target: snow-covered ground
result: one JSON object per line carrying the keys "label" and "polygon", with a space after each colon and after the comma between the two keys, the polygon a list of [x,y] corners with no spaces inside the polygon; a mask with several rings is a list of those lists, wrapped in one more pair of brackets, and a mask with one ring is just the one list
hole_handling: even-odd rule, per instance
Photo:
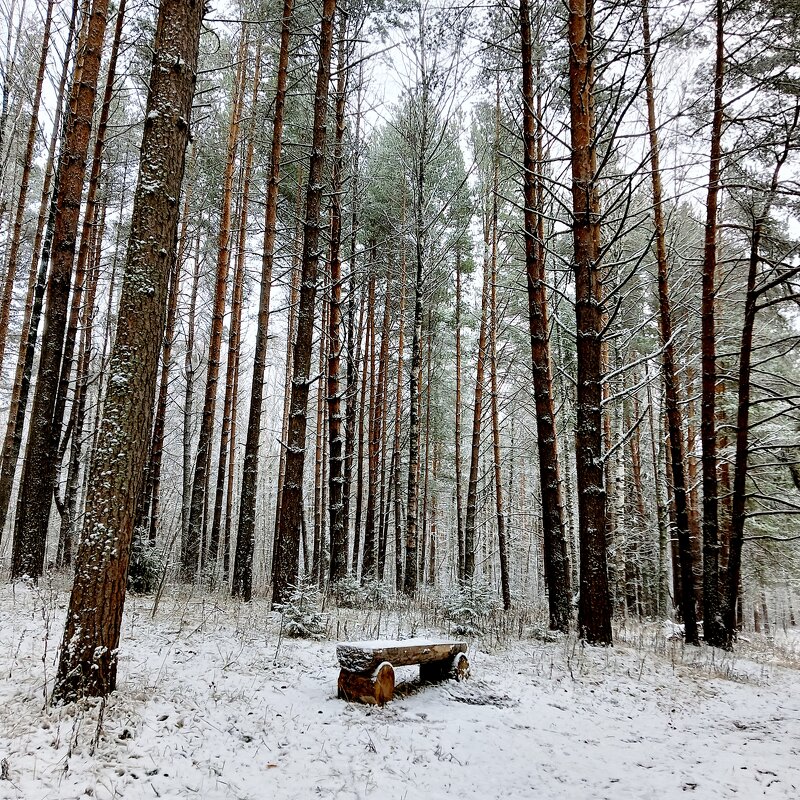
{"label": "snow-covered ground", "polygon": [[[492,799],[711,798],[800,798],[800,638],[780,634],[775,642],[753,638],[733,655],[665,640],[659,626],[619,629],[614,649],[583,648],[572,638],[548,644],[528,637],[474,642],[470,649],[473,678],[420,689],[412,683],[384,708],[351,705],[336,699],[335,640],[433,633],[421,616],[333,611],[330,641],[279,640],[277,624],[260,602],[247,607],[212,597],[166,597],[152,620],[152,600],[129,598],[124,625],[118,691],[106,701],[57,708],[44,705],[54,671],[67,597],[65,591],[4,586],[0,588],[0,766],[7,779],[0,781],[0,798],[275,798]],[[415,670],[406,667],[398,677],[412,678]]]}

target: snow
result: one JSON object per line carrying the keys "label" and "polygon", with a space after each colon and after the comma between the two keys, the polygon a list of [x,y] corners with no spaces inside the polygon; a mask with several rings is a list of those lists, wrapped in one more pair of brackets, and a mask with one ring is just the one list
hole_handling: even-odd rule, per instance
{"label": "snow", "polygon": [[[0,586],[0,761],[7,759],[9,780],[0,782],[0,798],[245,798],[408,798],[543,798],[547,800],[590,798],[798,798],[800,789],[800,636],[772,642],[753,635],[738,654],[689,647],[665,637],[659,624],[618,629],[615,648],[584,648],[571,636],[550,644],[529,638],[472,642],[469,648],[473,679],[421,688],[413,683],[399,686],[396,699],[384,708],[348,704],[336,698],[336,640],[298,641],[279,637],[276,619],[260,601],[246,606],[219,597],[181,592],[162,598],[154,620],[151,599],[129,598],[123,625],[118,690],[107,700],[60,707],[44,706],[52,681],[68,596],[62,587],[31,588]],[[382,612],[331,611],[330,631],[376,639],[443,633],[423,625],[406,609],[401,618]],[[398,669],[399,681],[416,675],[415,668]]]}

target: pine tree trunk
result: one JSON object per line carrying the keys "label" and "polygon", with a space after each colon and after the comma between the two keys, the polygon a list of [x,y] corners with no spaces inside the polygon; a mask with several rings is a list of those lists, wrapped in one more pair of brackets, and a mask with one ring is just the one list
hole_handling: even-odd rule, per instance
{"label": "pine tree trunk", "polygon": [[364,318],[366,309],[362,301],[358,330],[358,343],[362,341],[362,328],[366,323],[366,330],[364,336],[364,356],[361,366],[361,380],[360,399],[358,411],[357,454],[356,477],[356,498],[354,516],[353,549],[351,571],[354,577],[358,576],[359,559],[361,540],[361,529],[363,498],[364,432],[364,416],[369,413],[369,405],[367,399],[367,378],[370,373],[367,360],[371,345],[371,340],[374,335],[374,278],[371,276],[367,292],[366,321]]}
{"label": "pine tree trunk", "polygon": [[194,470],[185,548],[181,553],[180,576],[183,581],[191,582],[196,578],[199,562],[216,561],[217,553],[209,550],[201,552],[207,525],[204,520],[211,463],[212,439],[219,379],[224,318],[230,269],[232,202],[234,176],[239,139],[242,99],[244,87],[244,53],[246,49],[247,35],[242,31],[238,53],[236,78],[234,86],[226,151],[226,161],[222,184],[222,206],[219,225],[218,252],[204,399]]}
{"label": "pine tree trunk", "polygon": [[601,421],[602,369],[601,359],[603,318],[600,255],[600,203],[598,190],[594,108],[594,35],[591,3],[586,0],[570,0],[568,26],[573,220],[576,319],[577,327],[577,385],[576,442],[580,551],[580,593],[578,626],[581,637],[590,643],[605,645],[612,643],[610,598],[608,585],[606,536],[608,524],[603,469],[603,451]]}
{"label": "pine tree trunk", "polygon": [[92,264],[87,282],[87,295],[81,314],[81,337],[77,362],[76,386],[69,426],[72,430],[70,452],[64,498],[61,508],[61,520],[56,564],[58,567],[71,565],[79,486],[79,477],[83,447],[83,433],[88,385],[88,373],[91,356],[91,340],[103,237],[106,211],[103,203],[98,226],[92,232]]}
{"label": "pine tree trunk", "polygon": [[[543,137],[541,92],[534,86],[533,49],[529,0],[521,0],[520,9],[523,78],[524,210],[526,266],[529,320],[538,445],[545,571],[548,590],[549,624],[552,629],[568,632],[571,616],[571,582],[569,557],[563,521],[560,472],[551,361],[549,346],[549,318],[545,268],[543,186],[539,176],[543,163]],[[534,94],[537,105],[534,113]]]}
{"label": "pine tree trunk", "polygon": [[181,523],[180,553],[188,550],[188,529],[192,482],[192,451],[193,437],[192,421],[194,402],[195,366],[194,361],[194,344],[196,311],[201,262],[200,257],[200,230],[199,226],[196,235],[194,251],[194,267],[187,319],[187,329],[186,348],[184,364],[185,384],[183,415],[183,444]]}
{"label": "pine tree trunk", "polygon": [[285,602],[290,591],[289,587],[297,582],[299,545],[303,513],[303,469],[305,461],[307,410],[309,387],[319,252],[320,212],[324,180],[327,104],[333,34],[333,19],[337,0],[323,0],[319,45],[319,56],[314,107],[313,138],[307,185],[301,282],[297,335],[294,350],[289,430],[286,445],[286,467],[282,503],[278,511],[280,520],[273,564],[273,605]]}
{"label": "pine tree trunk", "polygon": [[394,535],[395,557],[395,588],[398,593],[403,589],[403,582],[402,511],[401,476],[401,434],[403,398],[404,352],[406,271],[405,252],[400,242],[400,280],[399,293],[400,297],[397,372],[392,457],[390,471],[394,494]]}
{"label": "pine tree trunk", "polygon": [[498,325],[497,302],[497,290],[498,274],[497,261],[498,239],[499,143],[500,92],[498,75],[496,82],[495,135],[495,145],[493,175],[492,212],[489,336],[490,406],[492,426],[493,463],[494,473],[496,516],[501,584],[504,611],[511,610],[511,601],[507,536],[505,525],[505,514],[502,479],[498,398],[497,331]]}
{"label": "pine tree trunk", "polygon": [[685,641],[695,645],[699,641],[695,611],[694,569],[689,525],[680,390],[675,361],[671,305],[668,279],[669,269],[666,245],[666,236],[663,206],[653,79],[653,59],[651,54],[648,6],[648,0],[642,0],[642,10],[646,87],[656,251],[658,272],[659,319],[663,356],[662,360],[666,410],[671,455],[672,485],[676,516],[678,544],[681,567],[681,582],[680,605],[685,628]]}
{"label": "pine tree trunk", "polygon": [[[759,214],[754,217],[750,234],[750,247],[747,286],[739,360],[736,436],[732,509],[729,543],[729,552],[723,608],[723,646],[732,648],[737,626],[737,605],[740,595],[741,573],[741,560],[746,518],[747,486],[749,447],[749,421],[751,385],[751,368],[755,320],[760,299],[770,286],[774,286],[781,281],[780,277],[757,288],[758,269],[761,262],[761,242],[765,227],[768,223],[772,206],[779,188],[779,172],[789,157],[792,139],[800,122],[800,106],[796,106],[792,125],[786,133],[786,142],[782,153],[777,157],[769,191]],[[765,626],[768,626],[765,597],[762,592],[762,601]]]}
{"label": "pine tree trunk", "polygon": [[27,575],[37,580],[44,568],[47,533],[57,467],[58,435],[53,426],[54,413],[57,400],[66,326],[80,209],[108,8],[108,0],[93,0],[80,59],[75,67],[67,128],[61,157],[52,250],[53,255],[47,287],[42,345],[21,482],[19,507],[12,552],[12,577]]}
{"label": "pine tree trunk", "polygon": [[323,491],[325,480],[325,456],[326,398],[325,394],[326,386],[322,378],[324,374],[327,361],[327,334],[329,310],[328,297],[324,296],[322,301],[321,332],[318,347],[318,378],[316,383],[317,395],[317,407],[315,431],[316,445],[315,449],[314,492],[314,521],[313,546],[310,562],[307,556],[305,563],[305,571],[317,585],[321,584],[321,575],[320,568],[322,557],[324,528]]}
{"label": "pine tree trunk", "polygon": [[[385,297],[377,372],[377,382],[371,405],[371,417],[368,441],[368,492],[364,539],[364,555],[362,569],[362,583],[377,578],[378,550],[378,538],[375,532],[380,530],[380,516],[376,525],[377,510],[376,505],[379,495],[378,478],[379,480],[381,444],[383,440],[383,427],[385,416],[385,399],[388,367],[390,315],[390,293],[386,282]],[[372,347],[372,371],[374,375],[374,354],[375,337],[373,332]]]}
{"label": "pine tree trunk", "polygon": [[[331,289],[329,312],[327,378],[328,434],[330,572],[329,580],[332,585],[345,577],[347,572],[347,534],[344,515],[344,494],[342,409],[340,389],[341,335],[342,321],[342,281],[341,256],[342,214],[341,201],[347,81],[346,49],[347,17],[343,12],[339,20],[336,93],[335,102],[335,132],[331,192],[332,201],[331,218],[330,269]],[[357,116],[355,138],[358,143],[360,120]]]}
{"label": "pine tree trunk", "polygon": [[69,702],[84,696],[104,696],[116,687],[117,657],[133,524],[149,442],[140,432],[151,430],[160,345],[164,329],[168,273],[173,260],[178,221],[180,189],[183,175],[204,5],[190,0],[162,0],[159,10],[139,170],[116,337],[109,367],[110,376],[98,444],[91,470],[87,507],[53,696],[55,701]]}
{"label": "pine tree trunk", "polygon": [[455,330],[456,368],[455,425],[455,450],[454,454],[456,517],[457,559],[457,577],[460,582],[464,580],[464,526],[462,500],[462,480],[461,467],[462,463],[461,448],[461,410],[462,404],[461,331],[461,238],[455,244],[456,251],[455,256]]}
{"label": "pine tree trunk", "polygon": [[155,546],[159,526],[160,487],[170,371],[172,364],[172,348],[174,343],[181,272],[188,242],[188,221],[193,185],[189,185],[185,190],[185,194],[177,250],[176,259],[170,270],[168,300],[165,331],[161,357],[161,366],[159,386],[151,444],[149,462],[147,468],[141,524],[148,530],[148,542],[151,547]]}
{"label": "pine tree trunk", "polygon": [[293,351],[296,334],[301,272],[300,263],[302,244],[303,228],[301,215],[303,199],[302,188],[303,184],[302,171],[298,169],[295,221],[295,233],[290,283],[288,320],[285,353],[283,411],[282,416],[277,486],[276,511],[274,521],[273,546],[277,539],[280,517],[278,510],[282,505],[282,496],[285,472],[286,444],[288,433]]}
{"label": "pine tree trunk", "polygon": [[44,26],[38,72],[31,107],[31,116],[22,164],[22,172],[19,183],[19,190],[11,240],[6,265],[6,275],[0,301],[0,370],[2,370],[14,284],[16,276],[19,248],[22,238],[22,230],[34,150],[38,128],[39,110],[48,56],[54,0],[48,0]]}
{"label": "pine tree trunk", "polygon": [[723,0],[715,0],[716,45],[714,75],[714,99],[710,151],[710,163],[707,195],[702,282],[701,328],[702,376],[701,426],[703,494],[703,604],[704,640],[711,645],[725,644],[719,582],[719,541],[716,418],[716,382],[715,278],[717,255],[717,215],[720,189],[721,145],[724,112],[723,101],[724,59]]}
{"label": "pine tree trunk", "polygon": [[293,12],[293,0],[284,0],[277,69],[277,80],[273,108],[273,121],[265,213],[265,230],[262,257],[261,284],[249,412],[242,472],[241,495],[232,587],[232,594],[247,601],[251,600],[255,523],[256,495],[264,382],[268,336],[272,273],[276,237],[281,148],[288,74],[290,31]]}
{"label": "pine tree trunk", "polygon": [[[22,439],[39,326],[46,284],[59,182],[55,154],[59,138],[63,139],[63,104],[75,34],[78,5],[74,1],[66,40],[62,68],[54,107],[55,111],[46,162],[37,223],[32,252],[26,301],[14,380],[0,462],[0,540],[6,523]],[[51,183],[55,184],[51,194]]]}
{"label": "pine tree trunk", "polygon": [[465,529],[465,561],[464,578],[465,582],[471,582],[475,573],[475,549],[478,500],[478,487],[480,452],[480,443],[483,401],[485,358],[487,350],[487,339],[490,271],[488,254],[490,225],[484,222],[484,250],[483,283],[481,299],[481,315],[476,370],[470,464],[468,484]]}

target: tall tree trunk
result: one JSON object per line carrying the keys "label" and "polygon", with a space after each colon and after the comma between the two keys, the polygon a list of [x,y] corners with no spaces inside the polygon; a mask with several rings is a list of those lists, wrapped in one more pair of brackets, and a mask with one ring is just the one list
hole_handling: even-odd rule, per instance
{"label": "tall tree trunk", "polygon": [[[341,258],[342,212],[341,201],[346,100],[348,70],[346,60],[347,15],[342,12],[339,18],[336,95],[335,100],[335,132],[331,192],[331,225],[330,268],[331,290],[329,313],[327,374],[328,434],[330,574],[329,579],[331,584],[343,579],[347,572],[347,534],[344,515],[344,496],[342,410],[340,386],[342,307],[342,280]],[[355,140],[358,142],[360,120],[357,116]]]}
{"label": "tall tree trunk", "polygon": [[[385,417],[385,399],[388,369],[390,314],[390,294],[387,281],[385,288],[385,298],[381,331],[380,347],[378,355],[377,382],[371,406],[371,421],[368,445],[368,493],[364,540],[364,555],[362,571],[362,581],[373,580],[377,577],[378,542],[376,532],[380,530],[380,516],[376,526],[376,502],[379,496],[378,478],[379,480],[381,444],[383,440],[383,428]],[[375,337],[373,333],[372,347],[374,356]]]}
{"label": "tall tree trunk", "polygon": [[196,311],[201,262],[200,257],[200,246],[201,234],[199,226],[195,237],[194,257],[194,269],[191,286],[187,323],[186,349],[184,362],[185,384],[183,415],[183,444],[181,524],[180,552],[186,552],[188,545],[189,512],[191,499],[192,477],[192,446],[194,437],[192,427],[195,376],[194,347]]}
{"label": "tall tree trunk", "polygon": [[[666,411],[671,454],[672,486],[676,516],[678,544],[681,568],[681,583],[680,606],[685,629],[685,640],[692,644],[699,644],[695,610],[694,574],[688,511],[680,390],[675,361],[671,305],[668,278],[669,272],[659,159],[653,75],[653,57],[651,53],[648,0],[642,0],[642,15],[651,171],[658,280],[659,318],[663,357],[662,361]],[[705,635],[707,639],[710,633],[706,630]]]}
{"label": "tall tree trunk", "polygon": [[370,374],[367,360],[370,350],[372,337],[374,336],[374,277],[370,276],[367,293],[366,312],[363,300],[360,311],[358,333],[358,343],[362,341],[362,328],[366,323],[366,329],[364,337],[364,355],[361,368],[361,378],[360,401],[358,411],[356,484],[356,498],[354,516],[353,549],[351,568],[352,575],[358,577],[359,556],[360,552],[363,497],[364,435],[364,419],[369,407],[367,400],[367,379]]}
{"label": "tall tree trunk", "polygon": [[132,531],[149,441],[141,432],[151,430],[160,345],[164,329],[168,273],[173,260],[179,213],[178,199],[183,176],[204,4],[188,0],[162,0],[159,10],[139,170],[116,337],[111,356],[110,377],[97,448],[92,465],[87,508],[53,695],[54,701],[72,701],[84,696],[104,696],[115,688],[118,650]]}
{"label": "tall tree trunk", "polygon": [[489,331],[490,408],[491,413],[496,516],[502,596],[504,610],[511,610],[511,600],[507,536],[505,524],[505,514],[502,479],[498,395],[498,377],[497,330],[498,326],[497,297],[498,268],[497,263],[498,239],[499,147],[500,101],[499,74],[496,81],[495,130],[495,142],[493,158],[493,170],[491,256]]}
{"label": "tall tree trunk", "polygon": [[602,366],[601,360],[603,318],[600,255],[600,204],[597,180],[596,137],[594,107],[594,36],[593,5],[591,0],[569,0],[568,26],[570,105],[570,136],[571,148],[576,322],[577,326],[577,373],[576,448],[580,551],[580,593],[578,626],[581,637],[591,644],[612,644],[611,613],[607,568],[607,513],[603,469],[603,451],[601,422]]}
{"label": "tall tree trunk", "polygon": [[305,464],[307,407],[310,380],[311,352],[313,334],[319,249],[320,211],[324,180],[327,105],[336,0],[323,0],[319,45],[319,56],[314,104],[313,138],[307,183],[301,285],[297,335],[294,349],[289,431],[287,439],[286,467],[279,527],[273,564],[273,605],[286,602],[292,584],[297,583],[299,544],[303,513],[303,468]]}
{"label": "tall tree trunk", "polygon": [[[755,319],[759,306],[759,301],[768,288],[773,288],[781,281],[780,277],[757,288],[758,267],[761,261],[761,242],[765,226],[769,220],[771,209],[779,188],[779,174],[790,153],[792,139],[800,121],[800,105],[796,105],[792,125],[786,133],[786,139],[783,151],[777,158],[769,189],[760,212],[754,215],[750,237],[750,247],[744,316],[739,357],[738,393],[732,510],[726,583],[722,609],[723,617],[723,645],[730,648],[736,633],[737,623],[737,605],[740,595],[741,571],[741,559],[746,518],[747,480],[749,449],[749,421],[751,382],[751,367]],[[766,604],[762,593],[765,625],[767,625]]]}
{"label": "tall tree trunk", "polygon": [[[244,157],[243,173],[241,179],[241,206],[239,212],[239,228],[237,234],[237,248],[234,275],[232,303],[226,370],[225,391],[219,455],[209,553],[214,567],[220,539],[227,470],[232,476],[234,467],[232,459],[235,423],[240,356],[241,331],[246,262],[245,255],[245,244],[250,188],[252,177],[255,137],[255,118],[257,113],[261,68],[261,40],[256,45],[253,86],[247,135],[247,147]],[[223,543],[223,570],[227,579],[227,564],[229,560],[229,532]],[[225,530],[230,532],[230,520],[226,517]],[[242,79],[246,80],[247,74],[246,68]],[[245,47],[245,58],[249,54]],[[231,449],[231,460],[227,457]]]}
{"label": "tall tree trunk", "polygon": [[400,246],[400,279],[399,294],[400,298],[399,315],[397,375],[392,455],[390,471],[394,494],[394,535],[395,557],[395,589],[399,593],[403,587],[402,511],[401,476],[401,434],[403,399],[404,353],[406,271],[405,252],[401,241]]}
{"label": "tall tree trunk", "polygon": [[723,100],[724,61],[723,0],[715,0],[715,43],[714,96],[710,151],[710,162],[707,194],[702,283],[701,325],[702,380],[701,425],[703,492],[703,602],[704,640],[711,645],[725,645],[719,580],[719,540],[716,417],[716,382],[715,279],[717,256],[717,220],[722,150],[721,145],[724,113]]}
{"label": "tall tree trunk", "polygon": [[141,524],[147,529],[149,546],[155,546],[159,527],[160,486],[162,466],[170,371],[172,364],[172,349],[174,342],[181,273],[188,241],[188,224],[193,185],[186,186],[176,258],[170,270],[168,300],[165,331],[162,349],[159,387],[150,450],[149,462],[147,468]]}
{"label": "tall tree trunk", "polygon": [[[222,203],[218,241],[218,252],[204,400],[195,461],[185,549],[181,553],[181,579],[190,583],[196,578],[199,560],[216,562],[217,553],[209,550],[201,556],[201,547],[207,525],[204,521],[204,509],[207,503],[206,489],[210,477],[212,442],[220,368],[224,318],[230,269],[232,204],[233,185],[239,138],[245,69],[245,57],[248,37],[243,26],[238,51],[236,72],[226,150],[226,161],[222,184]],[[219,531],[217,527],[217,545]]]}
{"label": "tall tree trunk", "polygon": [[540,174],[543,167],[543,136],[541,91],[534,84],[533,47],[529,0],[520,0],[520,19],[522,46],[523,87],[524,199],[525,248],[529,320],[538,445],[545,571],[548,591],[549,623],[553,630],[568,631],[571,617],[571,582],[569,556],[563,521],[561,485],[549,339],[549,318],[545,268],[543,184]]}
{"label": "tall tree trunk", "polygon": [[461,332],[461,237],[455,243],[455,326],[456,372],[455,417],[455,455],[454,453],[456,520],[457,554],[457,577],[461,582],[464,578],[464,526],[462,500],[462,480],[461,467],[462,463],[461,448],[461,408],[462,404]]}
{"label": "tall tree trunk", "polygon": [[61,155],[52,251],[53,255],[47,289],[42,345],[21,482],[19,509],[12,552],[12,577],[27,575],[35,579],[41,575],[44,566],[47,532],[57,466],[58,437],[54,434],[53,423],[59,383],[78,225],[104,36],[108,12],[108,0],[93,0],[80,60],[75,67],[67,128]]}
{"label": "tall tree trunk", "polygon": [[48,56],[54,0],[48,0],[44,26],[38,72],[31,107],[31,116],[22,164],[22,169],[12,235],[6,266],[6,275],[0,301],[0,370],[2,370],[14,284],[16,276],[19,247],[22,239],[22,232],[31,168],[33,164],[33,155],[38,127],[39,110]]}
{"label": "tall tree trunk", "polygon": [[280,163],[287,84],[290,32],[294,0],[284,0],[277,70],[277,81],[274,102],[272,137],[265,208],[265,230],[262,257],[261,284],[249,412],[242,472],[241,495],[232,587],[232,594],[247,601],[251,600],[256,501],[264,380],[266,365],[272,274],[277,227],[277,209],[280,172]]}
{"label": "tall tree trunk", "polygon": [[67,566],[71,565],[78,496],[80,467],[83,448],[83,433],[88,385],[88,373],[91,356],[91,343],[97,286],[100,268],[100,259],[105,222],[106,209],[104,201],[101,211],[99,223],[92,232],[93,239],[90,272],[87,282],[87,296],[81,312],[81,337],[77,362],[76,386],[69,426],[72,430],[70,452],[64,498],[61,508],[61,519],[56,566]]}
{"label": "tall tree trunk", "polygon": [[321,584],[321,575],[320,568],[322,556],[324,532],[323,489],[325,481],[325,429],[327,422],[325,413],[326,385],[322,378],[325,373],[327,358],[327,337],[329,304],[327,296],[323,296],[319,344],[318,351],[317,407],[315,433],[316,445],[315,449],[314,518],[313,547],[311,558],[305,560],[305,571],[317,585]]}
{"label": "tall tree trunk", "polygon": [[478,486],[480,455],[480,444],[483,401],[485,361],[487,349],[487,341],[490,269],[489,264],[489,245],[490,225],[487,219],[484,224],[484,250],[483,283],[481,298],[481,316],[477,357],[469,476],[467,496],[467,505],[465,525],[465,559],[464,580],[469,583],[474,578],[475,568],[475,548],[478,499]]}
{"label": "tall tree trunk", "polygon": [[277,511],[282,505],[282,496],[285,473],[286,443],[288,433],[293,350],[296,334],[301,272],[301,257],[303,230],[302,212],[303,196],[302,189],[303,185],[302,170],[298,169],[297,175],[298,179],[297,185],[295,219],[295,234],[293,249],[289,297],[289,305],[286,344],[285,349],[284,386],[283,409],[280,439],[280,450],[278,467],[276,509],[274,523],[273,546],[278,534],[280,516]]}
{"label": "tall tree trunk", "polygon": [[[65,46],[61,73],[54,107],[55,111],[44,173],[37,225],[32,252],[26,301],[14,379],[0,461],[0,540],[6,523],[22,439],[39,326],[46,284],[59,182],[55,154],[59,139],[63,139],[63,104],[73,47],[78,11],[78,1],[74,0]],[[51,182],[54,186],[51,194]]]}

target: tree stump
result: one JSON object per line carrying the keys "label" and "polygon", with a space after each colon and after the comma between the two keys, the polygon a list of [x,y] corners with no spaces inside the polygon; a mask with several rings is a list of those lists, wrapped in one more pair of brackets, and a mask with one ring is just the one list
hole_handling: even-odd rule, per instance
{"label": "tree stump", "polygon": [[344,669],[340,671],[338,682],[338,697],[350,701],[356,701],[364,703],[382,705],[393,699],[393,695],[395,684],[395,676],[393,666],[388,662],[382,662],[374,671],[366,672],[352,672]]}

